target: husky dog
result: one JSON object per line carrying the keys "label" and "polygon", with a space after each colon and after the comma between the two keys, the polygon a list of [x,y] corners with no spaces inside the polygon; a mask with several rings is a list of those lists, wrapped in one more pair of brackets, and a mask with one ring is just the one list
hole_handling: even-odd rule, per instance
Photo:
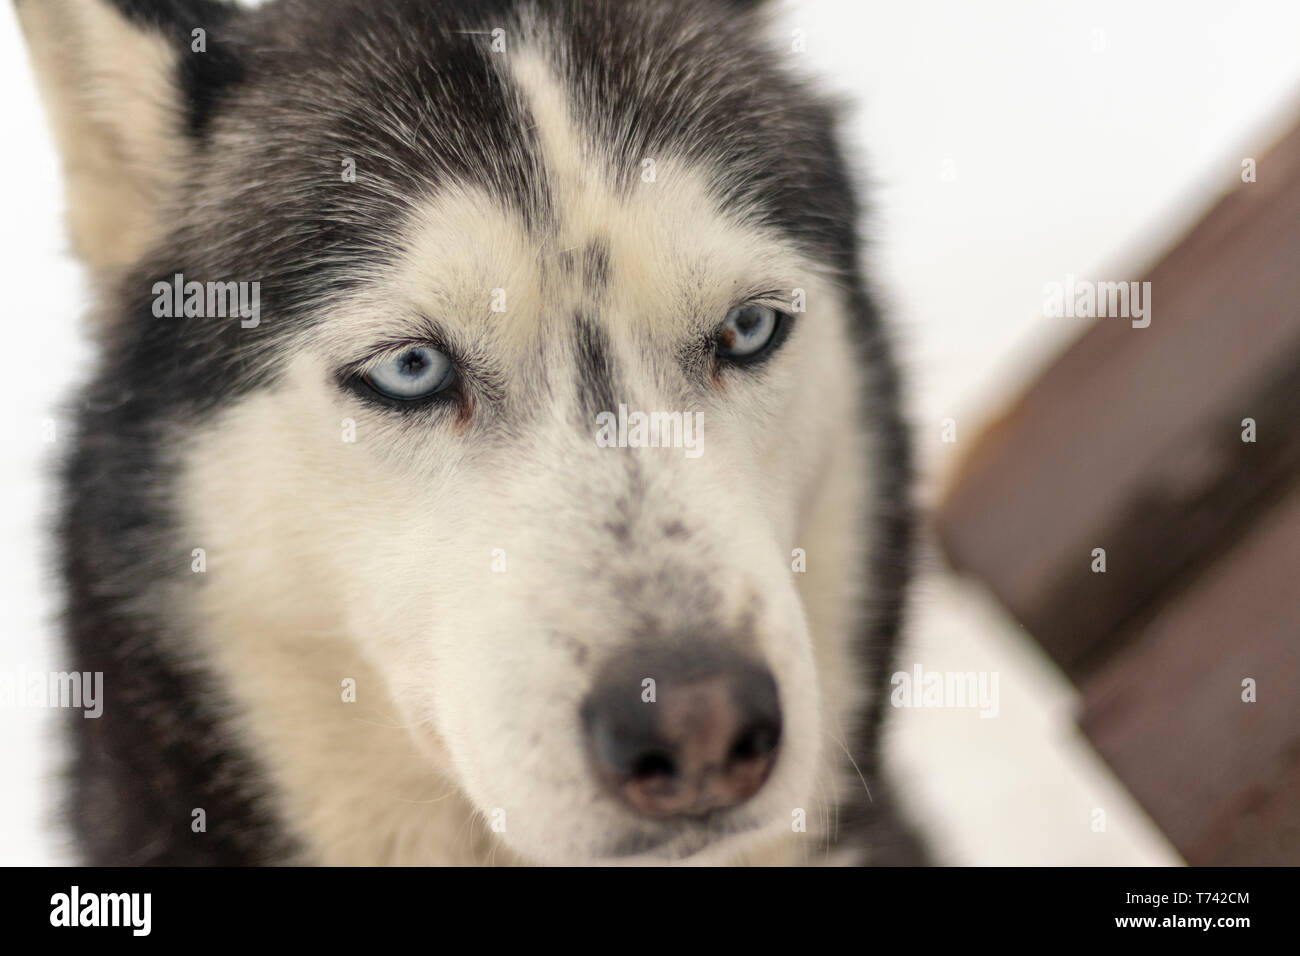
{"label": "husky dog", "polygon": [[65,164],[72,239],[98,282],[94,320],[103,360],[79,400],[60,523],[70,667],[105,674],[103,717],[76,720],[68,813],[86,862],[140,864],[815,863],[910,861],[917,848],[880,779],[879,734],[907,576],[909,453],[887,341],[859,270],[858,209],[829,104],[794,73],[790,51],[770,44],[762,5],[726,0],[277,0],[251,9],[209,0],[17,0]]}

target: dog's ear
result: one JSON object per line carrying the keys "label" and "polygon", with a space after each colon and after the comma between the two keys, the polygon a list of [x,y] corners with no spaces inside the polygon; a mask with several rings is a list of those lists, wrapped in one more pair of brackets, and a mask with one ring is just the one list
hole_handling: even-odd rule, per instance
{"label": "dog's ear", "polygon": [[238,79],[238,63],[221,37],[237,12],[233,6],[214,0],[17,0],[17,11],[64,166],[69,227],[75,248],[95,272],[110,272],[135,261],[161,233],[161,220],[183,174],[184,165],[222,89]]}

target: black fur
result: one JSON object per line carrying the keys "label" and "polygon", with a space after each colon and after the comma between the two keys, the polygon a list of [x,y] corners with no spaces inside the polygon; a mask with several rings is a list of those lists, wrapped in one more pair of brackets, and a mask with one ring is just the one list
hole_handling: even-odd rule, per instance
{"label": "black fur", "polygon": [[[549,190],[526,105],[492,68],[489,31],[514,22],[514,0],[283,0],[249,12],[206,0],[112,0],[131,20],[176,42],[194,156],[165,240],[119,284],[109,303],[119,319],[78,415],[78,446],[66,465],[61,533],[70,641],[76,670],[104,670],[107,704],[100,720],[76,720],[71,819],[86,860],[97,863],[248,863],[292,860],[297,850],[265,807],[254,768],[224,724],[221,692],[172,653],[167,621],[150,619],[139,596],[161,586],[194,587],[186,543],[177,539],[172,503],[157,493],[171,484],[171,430],[202,422],[227,399],[275,379],[277,345],[296,327],[319,320],[319,304],[363,281],[367,266],[398,254],[395,228],[416,200],[457,179],[477,183],[544,233],[551,215]],[[893,650],[903,610],[911,533],[909,440],[899,413],[899,386],[883,330],[860,274],[855,191],[836,140],[833,109],[791,77],[759,37],[756,21],[727,0],[659,0],[643,3],[541,0],[536,4],[569,44],[565,79],[594,103],[595,137],[611,146],[628,189],[646,157],[682,154],[718,171],[712,186],[721,199],[790,237],[836,271],[853,301],[878,453],[870,567],[873,603],[865,612],[863,644],[879,703],[861,719],[853,754],[878,800],[849,819],[841,838],[867,839],[903,860],[916,848],[894,824],[880,787],[877,751]],[[152,283],[175,274],[262,282],[262,325],[249,331],[232,322],[157,320],[151,315]],[[616,406],[607,343],[579,317],[576,340],[593,409]],[[604,282],[609,257],[594,247],[580,259],[587,282]],[[205,808],[209,832],[199,841],[189,830],[192,809]],[[208,29],[209,54],[190,53],[190,29]],[[342,158],[356,160],[357,182],[340,181]]]}
{"label": "black fur", "polygon": [[[163,33],[179,50],[179,81],[186,105],[186,129],[193,137],[201,137],[211,116],[226,90],[239,82],[242,76],[241,62],[228,46],[223,35],[224,29],[237,12],[231,4],[214,0],[112,0],[113,4],[131,21]],[[205,33],[204,51],[195,51],[192,46],[194,29],[202,29]]]}

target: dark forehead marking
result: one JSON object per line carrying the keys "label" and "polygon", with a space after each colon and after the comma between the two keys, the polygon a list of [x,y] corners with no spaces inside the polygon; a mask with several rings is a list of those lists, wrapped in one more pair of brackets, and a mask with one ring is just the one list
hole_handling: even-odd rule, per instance
{"label": "dark forehead marking", "polygon": [[567,280],[577,277],[588,300],[597,299],[609,284],[609,244],[603,239],[590,239],[583,246],[558,250],[550,258],[555,270]]}
{"label": "dark forehead marking", "polygon": [[617,412],[617,401],[618,377],[609,339],[605,331],[583,312],[579,311],[574,317],[576,367],[579,407],[582,413],[592,418],[604,411]]}
{"label": "dark forehead marking", "polygon": [[570,94],[579,123],[608,157],[617,187],[626,193],[656,188],[645,180],[646,161],[656,161],[657,175],[673,175],[661,161],[672,158],[699,164],[721,209],[784,233],[820,261],[848,276],[856,269],[855,201],[833,130],[835,109],[786,68],[785,59],[768,48],[760,21],[732,3],[679,0],[614,4],[593,0],[537,0],[563,39],[564,53],[551,61]]}
{"label": "dark forehead marking", "polygon": [[588,242],[583,251],[582,267],[583,271],[582,279],[586,291],[597,294],[603,291],[609,280],[609,244],[600,238]]}

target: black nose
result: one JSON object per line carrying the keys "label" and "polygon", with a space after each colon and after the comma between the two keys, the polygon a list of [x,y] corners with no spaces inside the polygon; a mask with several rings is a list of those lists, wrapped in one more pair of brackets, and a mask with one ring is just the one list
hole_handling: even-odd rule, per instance
{"label": "black nose", "polygon": [[615,661],[603,671],[594,691],[582,705],[582,720],[599,779],[638,813],[654,818],[701,815],[713,810],[737,806],[752,797],[765,783],[775,761],[781,734],[781,714],[776,684],[768,669],[725,652],[694,649],[676,654],[635,654]]}

